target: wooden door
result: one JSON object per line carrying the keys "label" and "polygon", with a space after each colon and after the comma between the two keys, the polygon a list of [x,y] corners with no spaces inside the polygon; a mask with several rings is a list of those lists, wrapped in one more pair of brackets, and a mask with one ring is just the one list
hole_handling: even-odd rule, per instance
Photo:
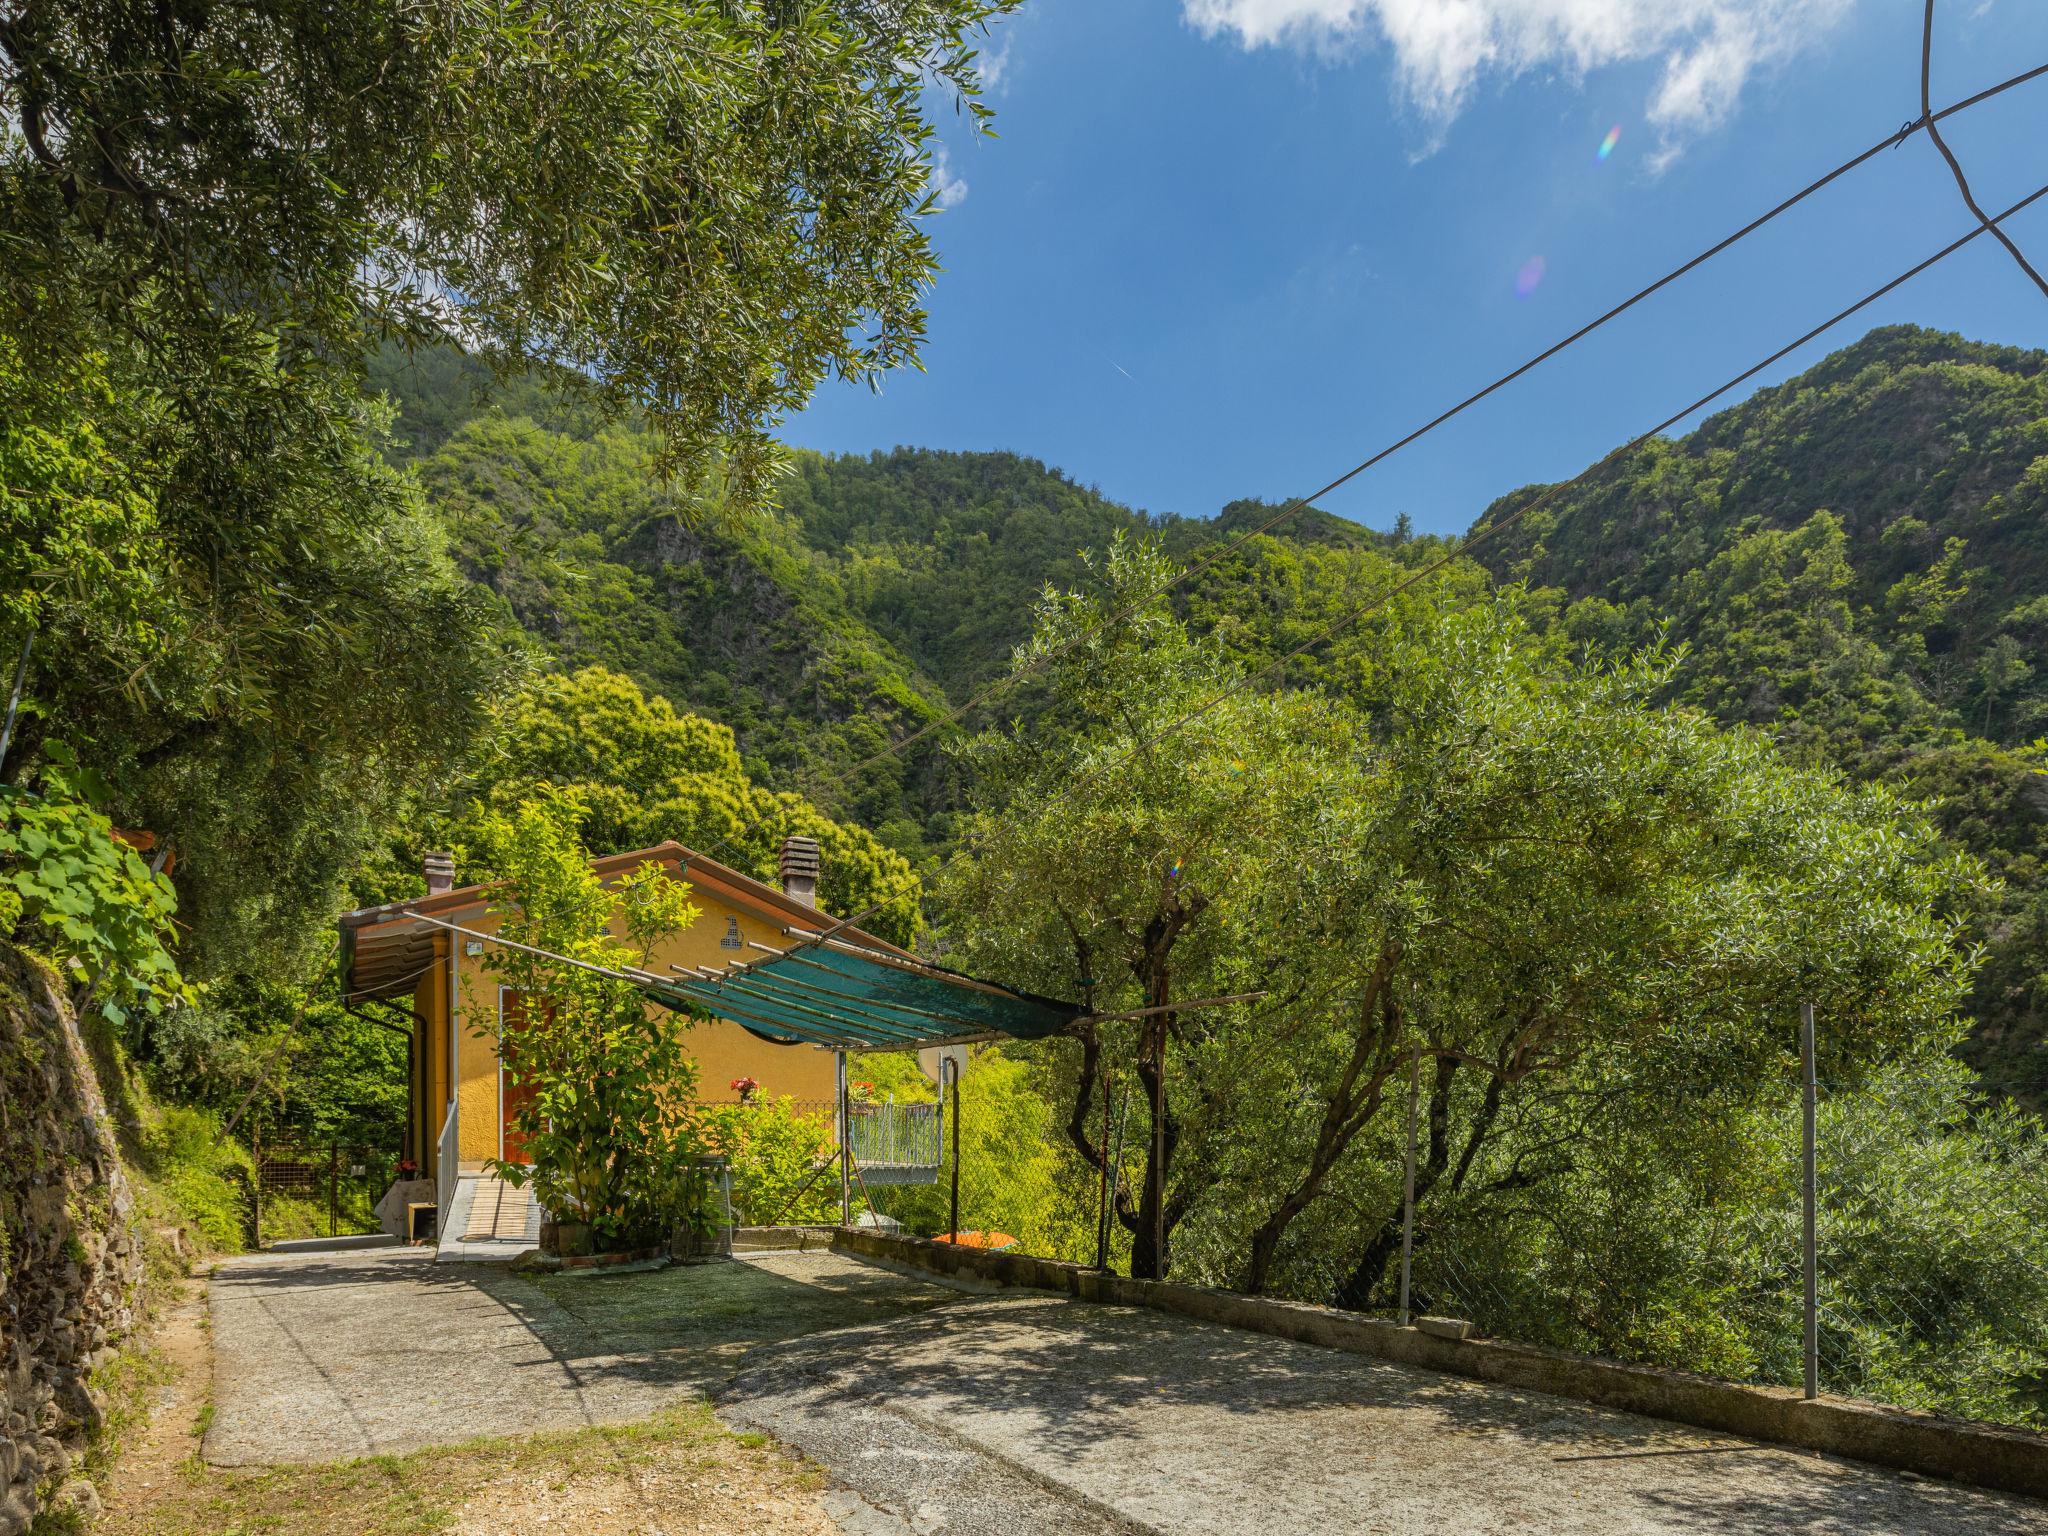
{"label": "wooden door", "polygon": [[518,1036],[525,1024],[526,1012],[523,995],[509,988],[501,988],[499,1044],[500,1159],[507,1162],[529,1163],[520,1134],[514,1126],[519,1109],[535,1097],[535,1090],[530,1084],[518,1082],[508,1067],[516,1065]]}

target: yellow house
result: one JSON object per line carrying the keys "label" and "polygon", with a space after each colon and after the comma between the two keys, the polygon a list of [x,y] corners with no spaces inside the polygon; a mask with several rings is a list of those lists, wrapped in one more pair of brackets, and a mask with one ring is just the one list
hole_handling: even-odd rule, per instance
{"label": "yellow house", "polygon": [[[490,1159],[521,1160],[507,1100],[519,1090],[508,1082],[499,1049],[509,1027],[515,1041],[520,1001],[485,964],[486,937],[498,928],[490,885],[455,886],[451,856],[431,853],[426,858],[427,894],[414,900],[350,912],[341,917],[344,1004],[359,1009],[373,1004],[383,1022],[399,1024],[409,1034],[409,1109],[404,1156],[443,1191],[444,1208],[456,1180],[479,1174]],[[814,906],[820,854],[815,839],[792,837],[780,850],[781,888],[766,884],[674,842],[593,860],[593,872],[611,882],[653,861],[689,883],[701,917],[665,941],[649,959],[648,970],[665,974],[678,967],[720,971],[789,943],[789,934],[828,928],[833,920]],[[836,1053],[825,1046],[772,1038],[731,1020],[712,1017],[693,1026],[688,1047],[700,1066],[699,1097],[707,1103],[736,1100],[740,1081],[752,1078],[763,1094],[830,1106],[836,1095]],[[839,933],[866,949],[898,956],[903,950],[850,926]]]}

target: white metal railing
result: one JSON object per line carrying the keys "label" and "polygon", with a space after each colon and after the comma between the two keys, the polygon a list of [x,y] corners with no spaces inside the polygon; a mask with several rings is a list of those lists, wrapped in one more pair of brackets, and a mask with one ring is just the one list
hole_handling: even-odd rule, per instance
{"label": "white metal railing", "polygon": [[855,1102],[849,1105],[848,1139],[854,1164],[868,1182],[935,1183],[942,1161],[944,1113],[940,1103],[880,1104]]}
{"label": "white metal railing", "polygon": [[453,1197],[459,1174],[459,1140],[457,1122],[457,1104],[451,1101],[439,1138],[436,1171],[436,1189],[437,1195],[436,1228],[437,1241],[446,1237]]}

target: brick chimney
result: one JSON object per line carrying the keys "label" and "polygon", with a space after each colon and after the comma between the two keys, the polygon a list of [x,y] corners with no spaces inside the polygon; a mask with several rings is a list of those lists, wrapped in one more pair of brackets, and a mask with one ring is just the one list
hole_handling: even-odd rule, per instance
{"label": "brick chimney", "polygon": [[431,895],[444,893],[454,888],[455,866],[452,852],[429,852],[424,855],[423,864],[427,893]]}
{"label": "brick chimney", "polygon": [[793,900],[810,907],[816,907],[816,889],[821,866],[820,846],[816,838],[805,836],[789,836],[782,841],[779,853],[779,870],[784,893]]}

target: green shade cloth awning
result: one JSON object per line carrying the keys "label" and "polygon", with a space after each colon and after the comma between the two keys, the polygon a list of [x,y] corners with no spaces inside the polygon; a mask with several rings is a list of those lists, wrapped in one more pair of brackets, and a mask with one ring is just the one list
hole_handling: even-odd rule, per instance
{"label": "green shade cloth awning", "polygon": [[702,1011],[735,1023],[766,1039],[860,1050],[894,1050],[997,1037],[1037,1039],[1063,1033],[1082,1010],[1076,1006],[1006,988],[920,962],[829,941],[800,947],[712,979],[683,976],[644,987],[650,999],[673,1008]]}

